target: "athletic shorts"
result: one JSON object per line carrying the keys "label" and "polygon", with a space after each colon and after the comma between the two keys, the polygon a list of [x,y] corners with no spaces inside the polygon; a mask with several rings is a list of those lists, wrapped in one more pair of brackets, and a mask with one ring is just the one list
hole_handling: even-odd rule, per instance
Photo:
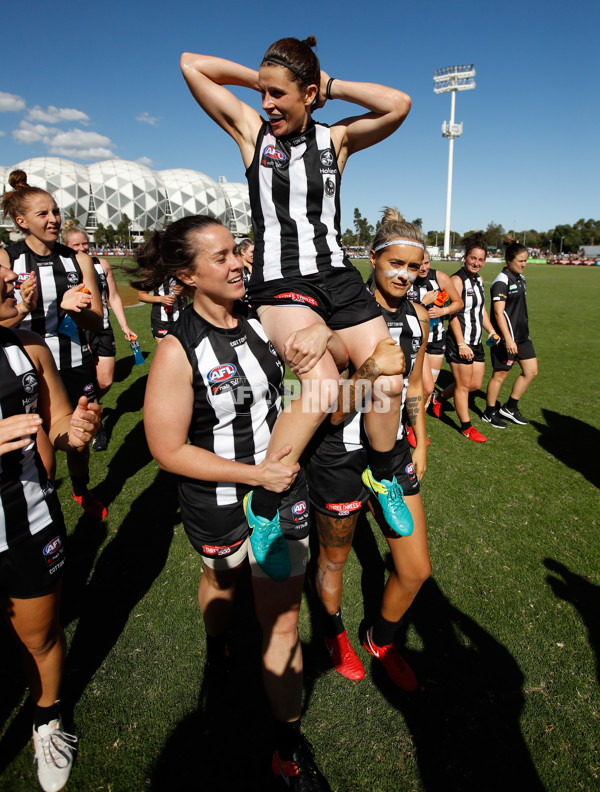
{"label": "athletic shorts", "polygon": [[174,326],[174,323],[168,323],[157,321],[151,321],[151,329],[154,339],[161,339],[165,337],[168,333],[170,329]]}
{"label": "athletic shorts", "polygon": [[[193,547],[202,557],[207,566],[217,569],[236,568],[248,555],[253,575],[260,577],[268,577],[258,566],[255,560],[248,540],[249,530],[241,500],[230,506],[209,506],[202,510],[203,519],[191,521],[185,505],[182,501],[180,484],[180,504],[182,511],[184,529]],[[305,570],[308,550],[309,517],[307,483],[305,470],[301,470],[290,490],[284,492],[279,510],[282,533],[287,540],[292,566],[291,576],[303,574]]]}
{"label": "athletic shorts", "polygon": [[443,356],[446,348],[446,341],[444,336],[444,340],[438,340],[427,343],[426,349],[426,353],[430,355],[436,355]]}
{"label": "athletic shorts", "polygon": [[517,344],[518,350],[516,354],[509,354],[503,340],[498,344],[491,348],[491,359],[494,370],[509,371],[516,360],[526,360],[535,358],[536,356],[532,342],[529,338],[528,340]]}
{"label": "athletic shorts", "polygon": [[111,327],[98,332],[94,332],[86,331],[86,337],[91,350],[95,358],[102,357],[116,357],[116,347],[115,338]]}
{"label": "athletic shorts", "polygon": [[94,364],[92,362],[77,367],[61,370],[59,373],[66,390],[73,409],[76,407],[79,399],[84,394],[90,402],[97,400],[98,387],[96,378]]}
{"label": "athletic shorts", "polygon": [[[332,516],[347,517],[359,512],[368,500],[371,494],[363,485],[361,475],[367,466],[367,453],[364,448],[346,452],[341,445],[337,448],[325,443],[320,445],[311,458],[308,468],[309,494],[311,506],[318,512]],[[414,495],[420,492],[420,483],[413,466],[411,453],[406,436],[397,441],[393,451],[393,472],[405,495]]]}
{"label": "athletic shorts", "polygon": [[353,267],[339,267],[302,277],[294,277],[274,280],[250,285],[248,296],[249,301],[255,309],[273,305],[307,306],[318,314],[333,331],[355,326],[381,316],[381,311],[375,299],[367,287],[358,271]]}
{"label": "athletic shorts", "polygon": [[481,343],[474,345],[469,344],[474,356],[471,360],[464,359],[460,357],[457,343],[453,335],[449,333],[446,337],[446,344],[445,355],[447,363],[455,363],[459,364],[470,365],[475,362],[485,362],[485,354],[483,346]]}
{"label": "athletic shorts", "polygon": [[55,587],[64,570],[66,531],[61,514],[54,522],[34,535],[26,537],[15,545],[0,553],[0,596],[21,599],[28,599],[46,595]]}

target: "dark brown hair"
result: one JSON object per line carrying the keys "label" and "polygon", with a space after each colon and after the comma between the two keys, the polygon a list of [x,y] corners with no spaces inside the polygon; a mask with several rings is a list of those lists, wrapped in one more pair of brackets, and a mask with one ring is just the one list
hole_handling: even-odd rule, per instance
{"label": "dark brown hair", "polygon": [[41,188],[28,185],[27,180],[27,174],[22,170],[15,170],[10,173],[8,183],[14,189],[4,195],[2,199],[2,210],[5,214],[10,216],[16,224],[16,217],[24,215],[27,210],[27,205],[30,199],[37,195],[51,195]]}
{"label": "dark brown hair", "polygon": [[505,249],[505,259],[507,263],[511,263],[519,253],[528,252],[528,248],[523,244],[519,243],[515,238],[508,237],[502,242]]}
{"label": "dark brown hair", "polygon": [[478,231],[463,239],[463,243],[465,247],[465,258],[473,249],[482,249],[487,256],[487,240],[485,235],[482,231]]}
{"label": "dark brown hair", "polygon": [[303,40],[291,37],[278,40],[269,47],[264,56],[261,65],[280,65],[288,68],[291,73],[291,80],[299,83],[303,90],[313,84],[320,88],[320,63],[312,48],[316,46],[316,38],[312,35]]}

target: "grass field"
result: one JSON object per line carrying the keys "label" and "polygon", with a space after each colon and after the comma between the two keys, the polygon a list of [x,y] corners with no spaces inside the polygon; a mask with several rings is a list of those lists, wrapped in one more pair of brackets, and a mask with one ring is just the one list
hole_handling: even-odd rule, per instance
{"label": "grass field", "polygon": [[[343,792],[541,790],[567,792],[600,788],[600,631],[599,442],[600,274],[598,270],[530,265],[526,271],[531,331],[541,371],[520,405],[531,424],[499,432],[484,424],[487,444],[471,444],[459,435],[454,411],[427,421],[431,444],[422,489],[428,520],[433,573],[405,619],[405,655],[420,679],[420,691],[410,696],[396,692],[358,644],[358,628],[377,608],[389,554],[379,534],[366,525],[347,564],[343,607],[347,630],[368,671],[364,681],[352,684],[330,670],[318,626],[318,608],[307,584],[300,625],[305,661],[305,729],[334,791]],[[269,789],[269,719],[259,679],[259,646],[247,578],[241,582],[232,640],[237,673],[226,687],[204,684],[205,639],[196,598],[201,563],[183,534],[172,477],[158,471],[145,446],[141,408],[147,371],[155,345],[149,331],[149,306],[127,308],[128,324],[137,331],[148,362],[137,368],[119,332],[116,383],[104,401],[106,425],[112,436],[108,452],[92,454],[92,485],[110,509],[105,524],[90,522],[70,499],[63,457],[59,457],[60,494],[69,531],[69,570],[65,578],[64,619],[70,646],[62,700],[74,702],[74,727],[80,740],[80,752],[67,789],[72,792],[212,789]],[[31,713],[15,650],[0,632],[0,789],[15,792],[37,788],[30,738]],[[480,428],[484,394],[475,395],[474,425]],[[487,264],[482,273],[488,285],[501,267]],[[439,383],[449,381],[445,366]]]}

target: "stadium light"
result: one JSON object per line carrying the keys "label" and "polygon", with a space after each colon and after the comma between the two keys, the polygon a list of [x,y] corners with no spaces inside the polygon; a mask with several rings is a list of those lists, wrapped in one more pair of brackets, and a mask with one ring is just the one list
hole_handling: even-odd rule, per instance
{"label": "stadium light", "polygon": [[444,256],[448,256],[450,248],[450,232],[453,156],[453,149],[454,139],[461,136],[463,125],[455,123],[455,113],[456,91],[475,89],[476,85],[474,78],[476,73],[473,63],[468,65],[456,65],[434,70],[433,74],[434,88],[434,94],[451,92],[451,108],[450,123],[444,121],[441,134],[449,139],[449,153],[444,245]]}

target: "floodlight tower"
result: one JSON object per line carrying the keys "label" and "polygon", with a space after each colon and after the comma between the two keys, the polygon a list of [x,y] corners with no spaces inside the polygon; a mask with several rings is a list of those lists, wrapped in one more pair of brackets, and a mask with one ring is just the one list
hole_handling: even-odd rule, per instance
{"label": "floodlight tower", "polygon": [[451,66],[433,71],[434,93],[440,93],[451,92],[451,114],[449,124],[445,120],[442,126],[442,136],[449,138],[449,155],[444,244],[444,256],[448,256],[450,248],[450,229],[453,159],[453,149],[454,139],[462,135],[462,124],[455,123],[455,113],[456,91],[475,89],[476,84],[473,78],[476,73],[474,65],[465,65]]}

